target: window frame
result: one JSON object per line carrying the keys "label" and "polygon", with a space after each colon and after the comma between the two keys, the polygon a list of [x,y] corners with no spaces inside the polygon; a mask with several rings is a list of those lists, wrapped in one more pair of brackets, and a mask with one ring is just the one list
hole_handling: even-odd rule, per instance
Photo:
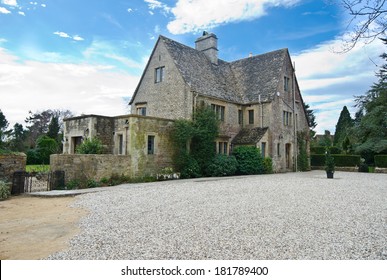
{"label": "window frame", "polygon": [[249,123],[250,125],[255,123],[254,110],[255,109],[252,109],[248,110],[249,119]]}
{"label": "window frame", "polygon": [[155,153],[155,135],[147,135],[147,154],[150,155],[154,155]]}
{"label": "window frame", "polygon": [[165,66],[163,66],[155,68],[155,83],[160,83],[164,81],[165,77]]}

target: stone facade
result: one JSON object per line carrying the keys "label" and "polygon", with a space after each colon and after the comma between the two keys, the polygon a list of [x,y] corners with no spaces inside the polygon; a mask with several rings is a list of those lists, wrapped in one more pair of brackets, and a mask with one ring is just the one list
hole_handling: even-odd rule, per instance
{"label": "stone facade", "polygon": [[[65,134],[64,155],[55,155],[50,158],[51,171],[62,170],[66,171],[66,180],[74,179],[79,176],[96,179],[95,178],[109,177],[113,174],[124,175],[132,177],[140,177],[146,174],[151,175],[155,175],[164,168],[168,167],[172,167],[172,147],[168,135],[174,121],[166,119],[133,115],[118,116],[113,118],[93,115],[70,118],[65,120]],[[75,148],[76,143],[80,144],[85,139],[89,137],[98,137],[104,143],[106,158],[102,155],[74,155]],[[117,155],[117,163],[113,160]]]}
{"label": "stone facade", "polygon": [[[196,41],[195,50],[162,36],[161,35],[150,57],[139,84],[130,102],[132,113],[139,113],[139,107],[147,108],[143,111],[147,116],[166,117],[173,119],[185,118],[191,119],[196,106],[206,104],[222,111],[222,118],[219,137],[216,141],[217,152],[224,153],[227,146],[227,154],[232,150],[233,140],[242,129],[268,128],[265,135],[251,143],[246,143],[260,148],[264,155],[272,158],[275,172],[291,171],[295,169],[298,154],[297,139],[297,132],[307,132],[309,128],[301,94],[297,81],[291,59],[287,49],[280,50],[265,54],[247,58],[229,63],[218,59],[217,38],[214,34],[203,33]],[[164,80],[156,81],[156,69],[163,68]],[[307,140],[307,149],[309,145]]]}
{"label": "stone facade", "polygon": [[5,155],[0,155],[0,180],[11,182],[13,177],[13,173],[17,171],[25,171],[26,169],[26,155],[24,154],[7,154]]}

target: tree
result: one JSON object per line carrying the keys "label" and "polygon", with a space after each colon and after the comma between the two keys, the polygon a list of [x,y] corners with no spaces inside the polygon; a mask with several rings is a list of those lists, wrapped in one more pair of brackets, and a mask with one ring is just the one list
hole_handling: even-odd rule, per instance
{"label": "tree", "polygon": [[343,47],[343,51],[347,52],[354,48],[357,43],[361,40],[365,40],[365,43],[370,43],[380,36],[385,36],[387,28],[387,22],[385,18],[387,14],[387,5],[386,0],[341,0],[340,2],[342,7],[347,10],[351,18],[348,27],[353,29],[348,40],[346,40]]}
{"label": "tree", "polygon": [[49,123],[47,135],[49,137],[56,140],[57,141],[59,140],[58,137],[60,129],[59,121],[57,116],[53,116],[51,119],[50,123]]}
{"label": "tree", "polygon": [[45,136],[40,136],[37,140],[36,147],[36,151],[38,155],[39,163],[40,164],[49,164],[50,155],[55,153],[58,152],[58,146],[57,142],[53,139],[49,137],[44,135]]}
{"label": "tree", "polygon": [[11,132],[10,149],[13,151],[21,152],[25,152],[25,146],[26,132],[24,129],[22,124],[16,123],[14,126],[12,133]]}
{"label": "tree", "polygon": [[11,131],[7,129],[9,125],[9,124],[5,116],[0,109],[0,149],[6,148],[5,147],[5,139],[9,136]]}
{"label": "tree", "polygon": [[[357,138],[357,145],[355,148],[355,152],[361,154],[365,158],[367,163],[372,163],[374,154],[387,153],[387,62],[380,69],[376,76],[379,78],[378,82],[374,84],[371,88],[365,95],[355,96],[355,102],[358,109],[358,114],[362,116],[357,123],[353,131]],[[387,54],[385,53],[380,56],[387,61]],[[384,44],[387,44],[387,40],[383,40]]]}
{"label": "tree", "polygon": [[346,106],[344,106],[340,114],[340,116],[336,125],[335,135],[334,136],[333,145],[337,146],[338,147],[342,147],[342,142],[343,144],[344,139],[350,135],[350,129],[353,127],[354,123]]}
{"label": "tree", "polygon": [[311,108],[310,110],[310,105],[304,103],[304,107],[306,111],[308,122],[308,123],[310,130],[310,138],[313,139],[316,134],[317,133],[313,130],[317,125],[315,118],[314,112]]}

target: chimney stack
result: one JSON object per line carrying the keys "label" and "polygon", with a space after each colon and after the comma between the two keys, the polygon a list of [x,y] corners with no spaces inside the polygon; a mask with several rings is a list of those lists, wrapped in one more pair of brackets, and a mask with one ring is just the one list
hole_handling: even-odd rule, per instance
{"label": "chimney stack", "polygon": [[202,36],[198,38],[195,42],[195,46],[196,50],[203,52],[211,62],[212,63],[216,65],[218,64],[218,58],[217,39],[216,35],[212,33],[208,33],[204,31]]}

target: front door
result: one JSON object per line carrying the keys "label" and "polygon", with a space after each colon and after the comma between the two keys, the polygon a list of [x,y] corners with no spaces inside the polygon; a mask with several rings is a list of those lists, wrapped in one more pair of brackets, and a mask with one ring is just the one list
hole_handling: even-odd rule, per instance
{"label": "front door", "polygon": [[289,143],[288,142],[285,146],[286,163],[286,169],[290,169],[291,167],[291,144]]}

